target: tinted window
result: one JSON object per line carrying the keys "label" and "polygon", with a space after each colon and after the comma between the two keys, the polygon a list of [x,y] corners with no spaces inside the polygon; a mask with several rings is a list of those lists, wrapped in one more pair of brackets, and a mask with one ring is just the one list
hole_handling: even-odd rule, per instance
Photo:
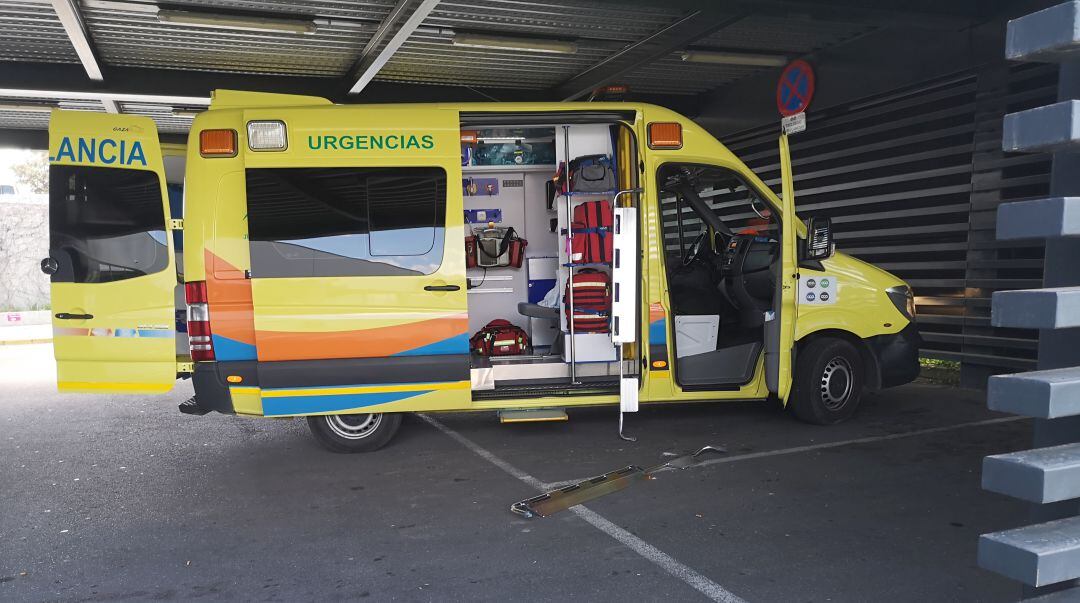
{"label": "tinted window", "polygon": [[380,276],[431,274],[437,270],[442,259],[446,205],[446,174],[441,168],[279,168],[281,169],[247,169],[248,222],[253,277]]}
{"label": "tinted window", "polygon": [[160,179],[156,173],[149,171],[80,166],[52,165],[50,171],[50,255],[59,263],[59,270],[52,277],[53,282],[99,283],[116,281],[159,272],[169,265]]}

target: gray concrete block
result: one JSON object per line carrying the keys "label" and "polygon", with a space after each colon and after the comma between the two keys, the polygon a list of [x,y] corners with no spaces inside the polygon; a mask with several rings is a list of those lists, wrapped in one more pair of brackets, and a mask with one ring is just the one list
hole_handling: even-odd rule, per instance
{"label": "gray concrete block", "polygon": [[1007,152],[1045,152],[1066,149],[1077,146],[1080,141],[1080,101],[1070,100],[1006,115],[1004,121],[1002,149]]}
{"label": "gray concrete block", "polygon": [[1009,21],[1007,28],[1006,43],[1006,58],[1010,60],[1033,62],[1060,62],[1074,58],[1080,53],[1080,1],[1073,0]]}
{"label": "gray concrete block", "polygon": [[1051,503],[1080,497],[1080,443],[995,455],[986,457],[983,462],[982,487],[986,490],[1037,503]]}
{"label": "gray concrete block", "polygon": [[1030,417],[1049,419],[1080,415],[1080,367],[1065,368],[995,376],[989,377],[987,392],[987,406],[992,410]]}
{"label": "gray concrete block", "polygon": [[979,566],[1032,586],[1044,586],[1080,577],[1080,516],[999,532],[981,535],[978,547],[978,560]]}
{"label": "gray concrete block", "polygon": [[1057,288],[1005,291],[994,292],[992,296],[992,309],[991,322],[992,326],[1005,327],[1043,329],[1060,329],[1080,326],[1080,287],[1064,287]]}
{"label": "gray concrete block", "polygon": [[1005,203],[998,206],[997,221],[997,239],[1001,240],[1035,238],[1049,238],[1069,236],[1080,236],[1080,197],[1055,197],[1043,199]]}

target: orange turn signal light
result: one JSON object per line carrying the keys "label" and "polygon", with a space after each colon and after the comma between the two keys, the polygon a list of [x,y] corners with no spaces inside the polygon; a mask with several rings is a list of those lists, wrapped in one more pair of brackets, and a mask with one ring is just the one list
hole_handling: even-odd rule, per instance
{"label": "orange turn signal light", "polygon": [[235,130],[229,129],[211,129],[201,131],[199,136],[200,148],[200,155],[204,157],[235,157],[237,154],[237,134]]}
{"label": "orange turn signal light", "polygon": [[242,376],[236,375],[229,375],[226,380],[230,383],[242,383],[243,379]]}
{"label": "orange turn signal light", "polygon": [[657,360],[652,362],[652,367],[658,369],[662,369],[667,367],[667,362],[662,360]]}
{"label": "orange turn signal light", "polygon": [[683,145],[682,130],[680,122],[653,122],[648,124],[648,145],[650,149],[680,149]]}

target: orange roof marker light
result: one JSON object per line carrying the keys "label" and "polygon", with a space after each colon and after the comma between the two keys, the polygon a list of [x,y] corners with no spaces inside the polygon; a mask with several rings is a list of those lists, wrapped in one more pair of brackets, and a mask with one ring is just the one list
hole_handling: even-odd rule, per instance
{"label": "orange roof marker light", "polygon": [[201,131],[199,136],[200,146],[200,155],[203,157],[235,157],[237,154],[237,134],[235,130],[229,129],[212,129]]}
{"label": "orange roof marker light", "polygon": [[679,149],[683,146],[682,131],[681,124],[676,122],[652,122],[648,124],[648,145],[650,149]]}

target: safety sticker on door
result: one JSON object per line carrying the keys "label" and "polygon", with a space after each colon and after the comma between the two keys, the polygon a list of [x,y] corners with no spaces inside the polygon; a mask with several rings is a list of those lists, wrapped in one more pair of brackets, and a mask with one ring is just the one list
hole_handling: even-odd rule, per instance
{"label": "safety sticker on door", "polygon": [[838,297],[838,279],[830,275],[823,275],[821,276],[813,276],[800,278],[799,285],[799,304],[821,305],[836,304]]}

